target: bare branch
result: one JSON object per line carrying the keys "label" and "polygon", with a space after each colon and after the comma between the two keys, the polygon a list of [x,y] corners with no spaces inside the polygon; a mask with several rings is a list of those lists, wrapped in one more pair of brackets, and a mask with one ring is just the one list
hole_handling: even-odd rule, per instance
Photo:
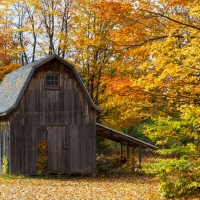
{"label": "bare branch", "polygon": [[192,28],[199,30],[200,30],[200,27],[194,25],[179,21],[170,17],[164,15],[160,13],[154,12],[147,10],[141,9],[139,10],[144,11],[152,14],[157,15],[161,17],[165,18],[178,24],[179,24]]}

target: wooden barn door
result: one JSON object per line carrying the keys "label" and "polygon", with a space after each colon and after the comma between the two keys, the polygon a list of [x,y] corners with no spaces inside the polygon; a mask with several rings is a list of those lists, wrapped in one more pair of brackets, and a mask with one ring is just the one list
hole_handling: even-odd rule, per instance
{"label": "wooden barn door", "polygon": [[61,172],[69,173],[67,171],[67,159],[66,157],[67,153],[65,130],[65,126],[49,126],[51,127],[47,127],[48,133],[48,169],[50,173],[52,172],[56,172],[56,170],[59,174],[59,170]]}

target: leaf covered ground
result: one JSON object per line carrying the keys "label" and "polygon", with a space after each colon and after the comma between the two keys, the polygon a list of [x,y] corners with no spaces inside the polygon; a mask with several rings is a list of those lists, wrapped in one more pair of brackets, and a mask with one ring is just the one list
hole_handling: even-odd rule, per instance
{"label": "leaf covered ground", "polygon": [[[104,200],[108,199],[111,200],[125,199],[136,200],[161,199],[159,187],[157,179],[152,177],[135,176],[133,177],[98,178],[87,177],[65,178],[60,179],[54,178],[33,178],[15,177],[11,179],[0,178],[0,199],[21,199],[19,200],[28,199],[36,199],[40,200],[45,199],[53,199],[88,200],[93,199]],[[188,199],[194,199],[198,200],[200,198],[196,197],[197,198],[193,197]]]}
{"label": "leaf covered ground", "polygon": [[103,199],[101,200],[108,199],[154,199],[158,198],[159,194],[158,192],[159,188],[157,184],[156,180],[147,178],[136,177],[124,178],[89,178],[85,178],[49,179],[45,179],[32,178],[28,179],[20,178],[6,180],[1,178],[0,185],[0,199]]}

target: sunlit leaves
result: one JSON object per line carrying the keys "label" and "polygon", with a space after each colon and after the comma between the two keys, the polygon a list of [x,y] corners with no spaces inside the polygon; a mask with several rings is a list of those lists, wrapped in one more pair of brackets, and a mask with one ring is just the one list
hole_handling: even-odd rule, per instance
{"label": "sunlit leaves", "polygon": [[89,0],[85,1],[80,0],[74,1],[63,0],[45,1],[41,0],[27,1],[21,0],[17,1],[9,0],[6,5],[2,0],[1,4],[5,9],[1,11],[3,17],[1,23],[6,23],[12,27],[12,29],[6,28],[6,33],[21,47],[15,51],[12,51],[12,55],[19,55],[21,63],[25,64],[48,54],[56,53],[62,57],[74,62],[94,102],[106,111],[101,115],[105,123],[117,127],[128,127],[137,122],[152,116],[168,116],[179,117],[180,112],[179,108],[184,105],[198,105],[200,88],[199,79],[199,63],[200,57],[198,53],[200,47],[199,34],[199,18],[198,11],[199,5],[198,1],[180,1],[176,0],[170,1],[161,0],[155,1],[150,0],[146,1],[114,1],[110,0],[94,1]]}
{"label": "sunlit leaves", "polygon": [[102,87],[101,78],[106,75],[115,73],[116,69],[115,63],[118,58],[119,60],[122,52],[116,50],[116,45],[111,42],[111,33],[114,28],[115,30],[116,22],[109,20],[104,20],[101,16],[98,9],[98,5],[96,1],[83,1],[79,0],[74,3],[72,9],[70,13],[71,27],[71,31],[68,35],[61,33],[58,35],[63,42],[60,43],[62,49],[70,52],[69,58],[75,63],[80,74],[91,97],[96,105],[101,105],[104,100],[101,95],[105,93],[105,87]]}
{"label": "sunlit leaves", "polygon": [[[127,2],[100,1],[95,7],[103,20],[112,20],[116,22],[116,27],[111,33],[111,41],[115,43],[117,49],[123,49],[123,56],[120,62],[116,63],[116,75],[104,78],[104,84],[107,85],[107,100],[103,106],[111,113],[128,113],[125,118],[119,116],[114,120],[110,121],[106,119],[107,123],[120,126],[128,126],[130,120],[134,121],[132,116],[138,116],[137,120],[142,120],[146,117],[153,116],[168,116],[179,117],[180,113],[179,108],[184,105],[199,105],[199,94],[200,90],[199,77],[199,56],[198,52],[199,46],[199,38],[198,17],[196,14],[198,5],[198,1],[190,1],[186,2],[176,1],[152,1],[138,2],[137,6],[133,3]],[[189,6],[191,7],[194,12],[190,12]],[[128,98],[131,103],[127,104]],[[120,84],[119,79],[123,80]],[[125,16],[125,12],[129,14]],[[116,104],[116,107],[111,105]]]}
{"label": "sunlit leaves", "polygon": [[0,38],[0,82],[2,81],[5,75],[14,70],[18,68],[19,68],[19,64],[17,63],[19,59],[18,54],[19,53],[21,52],[20,48],[18,47],[18,43],[14,41],[12,35],[8,34],[6,30],[9,27],[1,26],[0,27],[1,31]]}
{"label": "sunlit leaves", "polygon": [[[143,164],[144,170],[147,173],[158,175],[159,178],[161,183],[160,186],[161,186],[162,196],[167,198],[187,194],[192,192],[199,186],[200,180],[200,175],[199,170],[200,166],[198,157],[196,157],[191,160],[183,159],[185,158],[177,159],[161,159],[155,160],[153,164]],[[198,194],[196,194],[195,197],[198,197]]]}
{"label": "sunlit leaves", "polygon": [[172,197],[181,194],[188,193],[192,191],[197,188],[200,184],[200,176],[199,169],[200,165],[199,159],[200,155],[199,146],[199,123],[196,121],[199,120],[199,107],[189,106],[185,105],[180,108],[181,114],[180,118],[173,118],[169,117],[167,118],[161,117],[154,119],[154,123],[150,126],[146,126],[144,133],[148,135],[158,146],[163,147],[156,152],[161,155],[168,156],[174,159],[164,159],[156,160],[155,163],[149,163],[148,165],[144,165],[145,171],[149,173],[156,174],[160,177],[161,184],[161,188],[164,196],[168,197]]}

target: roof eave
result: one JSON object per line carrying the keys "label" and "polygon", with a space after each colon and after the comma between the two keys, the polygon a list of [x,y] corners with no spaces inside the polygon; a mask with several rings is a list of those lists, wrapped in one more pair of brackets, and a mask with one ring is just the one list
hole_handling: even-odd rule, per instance
{"label": "roof eave", "polygon": [[6,112],[2,112],[1,114],[0,112],[0,118],[2,116],[6,116],[8,114]]}
{"label": "roof eave", "polygon": [[139,145],[140,147],[140,145],[144,147],[153,149],[155,150],[159,148],[155,146],[151,144],[150,144],[138,139],[123,133],[110,128],[105,126],[98,123],[95,124],[101,127],[101,128],[106,129],[112,132],[113,132],[119,136],[126,138],[125,140],[124,138],[124,141],[128,141],[133,143],[138,146]]}

